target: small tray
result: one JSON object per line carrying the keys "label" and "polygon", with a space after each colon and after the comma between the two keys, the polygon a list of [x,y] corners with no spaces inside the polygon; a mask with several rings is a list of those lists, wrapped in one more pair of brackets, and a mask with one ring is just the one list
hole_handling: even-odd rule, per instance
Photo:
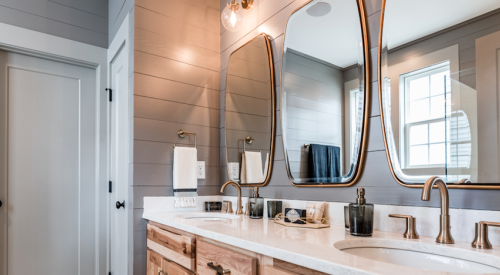
{"label": "small tray", "polygon": [[317,223],[308,222],[306,218],[299,218],[296,220],[300,220],[304,222],[304,224],[300,224],[289,222],[285,222],[285,217],[283,213],[279,213],[279,214],[275,216],[274,223],[288,227],[303,228],[310,228],[314,229],[329,228],[330,224],[328,220],[324,218],[320,219],[310,219],[308,220],[313,220],[319,222]]}

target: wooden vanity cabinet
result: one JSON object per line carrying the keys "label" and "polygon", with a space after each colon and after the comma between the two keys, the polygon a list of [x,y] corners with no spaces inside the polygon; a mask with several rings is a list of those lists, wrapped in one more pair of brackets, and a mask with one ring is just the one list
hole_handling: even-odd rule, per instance
{"label": "wooden vanity cabinet", "polygon": [[232,275],[325,275],[327,274],[290,263],[275,259],[236,247],[191,234],[177,229],[153,222],[149,222],[147,228],[147,275],[164,275],[159,271],[163,271],[165,275],[218,275],[217,271],[207,266],[212,262],[214,266],[226,270],[230,270]]}
{"label": "wooden vanity cabinet", "polygon": [[197,246],[197,273],[200,275],[217,275],[218,273],[212,268],[208,267],[208,263],[212,263],[217,267],[223,270],[228,270],[233,275],[257,275],[257,258],[243,254],[227,248],[204,241],[198,239]]}

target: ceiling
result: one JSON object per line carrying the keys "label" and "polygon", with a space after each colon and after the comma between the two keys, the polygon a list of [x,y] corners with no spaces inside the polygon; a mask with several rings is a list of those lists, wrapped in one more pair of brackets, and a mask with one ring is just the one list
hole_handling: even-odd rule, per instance
{"label": "ceiling", "polygon": [[457,24],[496,9],[500,8],[500,0],[396,0],[387,0],[386,4],[384,24],[384,44],[387,43],[388,49],[391,49]]}
{"label": "ceiling", "polygon": [[362,53],[361,42],[361,30],[360,23],[356,1],[336,0],[323,0],[320,2],[326,2],[330,4],[332,9],[328,14],[322,17],[314,17],[309,15],[306,11],[309,7],[319,2],[319,1],[313,1],[290,17],[286,31],[285,48],[290,48],[305,54],[343,68],[356,64],[360,58]]}

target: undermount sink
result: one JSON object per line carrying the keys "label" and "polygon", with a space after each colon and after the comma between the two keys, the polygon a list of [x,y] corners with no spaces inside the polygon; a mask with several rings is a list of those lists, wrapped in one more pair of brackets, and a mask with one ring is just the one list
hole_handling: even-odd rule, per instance
{"label": "undermount sink", "polygon": [[[343,241],[336,243],[335,247],[346,253],[357,256],[373,260],[397,265],[442,272],[461,273],[500,273],[499,258],[474,251],[421,243],[397,242],[399,241],[385,242],[380,240],[368,241],[370,242]],[[436,253],[428,252],[431,251]]]}
{"label": "undermount sink", "polygon": [[429,270],[433,270],[446,272],[469,273],[499,273],[500,269],[479,263],[466,260],[433,254],[414,251],[389,248],[382,248],[367,247],[363,248],[354,248],[342,250],[347,253],[358,256],[378,261],[417,268],[424,268]]}
{"label": "undermount sink", "polygon": [[239,217],[238,215],[230,214],[217,213],[205,212],[201,212],[199,213],[194,213],[178,215],[178,217],[185,219],[192,220],[213,221],[226,221],[236,219],[240,218]]}

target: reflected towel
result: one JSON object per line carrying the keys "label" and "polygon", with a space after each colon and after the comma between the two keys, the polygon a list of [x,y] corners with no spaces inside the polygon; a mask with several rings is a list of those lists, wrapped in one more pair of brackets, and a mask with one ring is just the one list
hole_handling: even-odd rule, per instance
{"label": "reflected towel", "polygon": [[173,177],[174,205],[174,207],[196,207],[197,187],[198,182],[196,173],[197,165],[197,149],[192,147],[175,147],[174,150]]}
{"label": "reflected towel", "polygon": [[329,181],[328,178],[340,177],[340,148],[336,146],[330,146],[315,144],[311,144],[309,149],[308,166],[308,170],[309,178],[320,179],[324,179],[324,181]]}
{"label": "reflected towel", "polygon": [[266,179],[269,167],[269,153],[266,154],[264,169],[263,171],[261,181],[260,179],[259,183],[263,183]]}
{"label": "reflected towel", "polygon": [[247,151],[242,154],[241,183],[260,183],[263,176],[262,173],[262,157],[260,152],[251,152]]}

